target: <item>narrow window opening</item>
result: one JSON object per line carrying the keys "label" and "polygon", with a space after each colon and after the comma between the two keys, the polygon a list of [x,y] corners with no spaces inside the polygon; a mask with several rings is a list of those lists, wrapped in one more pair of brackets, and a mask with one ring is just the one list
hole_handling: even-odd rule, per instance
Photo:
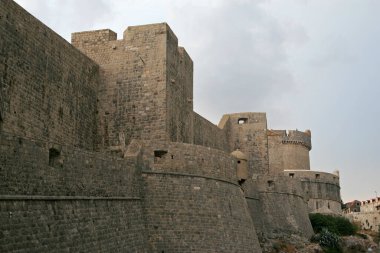
{"label": "narrow window opening", "polygon": [[248,118],[239,118],[238,120],[238,124],[244,124],[248,122]]}
{"label": "narrow window opening", "polygon": [[320,177],[320,174],[316,174],[315,177],[317,179],[321,178]]}
{"label": "narrow window opening", "polygon": [[245,179],[240,179],[238,182],[241,187],[246,180],[247,179]]}
{"label": "narrow window opening", "polygon": [[167,150],[155,150],[154,153],[154,162],[156,163],[160,161],[160,160],[165,158],[165,157],[168,152]]}
{"label": "narrow window opening", "polygon": [[63,114],[65,113],[63,113],[63,109],[64,108],[60,107],[59,106],[58,115],[61,120],[63,118]]}
{"label": "narrow window opening", "polygon": [[328,205],[327,206],[329,210],[330,208],[330,203],[328,201]]}
{"label": "narrow window opening", "polygon": [[289,176],[290,178],[294,178],[294,173],[289,173]]}
{"label": "narrow window opening", "polygon": [[174,155],[171,155],[171,159],[174,159]]}
{"label": "narrow window opening", "polygon": [[55,165],[57,165],[59,163],[60,151],[54,148],[50,148],[49,151],[49,166],[55,167]]}
{"label": "narrow window opening", "polygon": [[319,209],[319,206],[317,201],[316,204],[316,209]]}
{"label": "narrow window opening", "polygon": [[268,181],[267,182],[269,187],[273,187],[274,185],[274,181],[270,180]]}

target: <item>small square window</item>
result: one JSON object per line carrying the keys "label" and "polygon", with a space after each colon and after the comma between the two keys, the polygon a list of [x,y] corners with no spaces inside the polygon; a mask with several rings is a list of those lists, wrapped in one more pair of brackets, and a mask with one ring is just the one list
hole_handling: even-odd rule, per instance
{"label": "small square window", "polygon": [[248,118],[239,118],[238,120],[238,124],[246,124],[248,122]]}

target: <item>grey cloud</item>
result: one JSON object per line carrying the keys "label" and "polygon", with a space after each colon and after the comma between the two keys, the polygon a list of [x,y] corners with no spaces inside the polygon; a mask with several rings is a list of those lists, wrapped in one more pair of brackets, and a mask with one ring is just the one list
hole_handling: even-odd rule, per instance
{"label": "grey cloud", "polygon": [[[216,122],[221,114],[229,112],[265,110],[265,108],[275,107],[276,100],[285,93],[290,93],[295,86],[293,76],[287,68],[287,57],[284,45],[292,34],[287,31],[256,2],[249,1],[233,2],[226,2],[211,9],[205,9],[199,6],[177,7],[173,18],[180,42],[184,42],[187,49],[188,47],[195,64],[195,103],[197,111]],[[196,49],[192,53],[192,48]]]}
{"label": "grey cloud", "polygon": [[67,0],[63,1],[57,0],[17,0],[17,2],[29,11],[44,23],[55,30],[59,34],[67,40],[70,40],[70,36],[72,32],[85,30],[94,29],[97,22],[108,15],[107,15],[110,11],[107,1],[101,0]]}

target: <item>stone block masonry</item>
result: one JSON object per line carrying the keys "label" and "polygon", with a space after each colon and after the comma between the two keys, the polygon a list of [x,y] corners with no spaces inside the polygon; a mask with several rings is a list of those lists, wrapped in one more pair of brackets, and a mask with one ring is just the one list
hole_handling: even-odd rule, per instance
{"label": "stone block masonry", "polygon": [[123,40],[116,40],[116,34],[109,30],[76,33],[72,35],[72,44],[100,65],[101,73],[101,84],[98,95],[99,105],[99,124],[100,137],[99,144],[101,149],[106,149],[111,146],[120,145],[119,134],[125,136],[125,144],[128,145],[132,139],[147,139],[166,140],[193,143],[192,127],[193,117],[192,77],[193,65],[192,61],[183,48],[178,48],[178,40],[166,23],[159,24],[130,27],[124,32]]}
{"label": "stone block masonry", "polygon": [[23,10],[12,1],[8,0],[1,0],[0,5],[0,88],[0,129],[24,137],[70,145],[93,151],[97,132],[96,115],[97,110],[96,105],[97,90],[99,83],[99,66],[86,57],[62,38],[28,13]]}
{"label": "stone block masonry", "polygon": [[144,220],[142,216],[142,203],[136,175],[136,159],[123,160],[105,155],[54,144],[49,147],[44,143],[33,141],[1,132],[0,139],[0,252],[106,252],[128,248],[134,252],[144,252],[145,248],[144,225]]}
{"label": "stone block masonry", "polygon": [[[178,46],[178,39],[166,23],[127,27],[121,39],[110,29],[72,33],[72,46],[11,0],[0,0],[0,252],[250,252],[261,253],[259,239],[282,238],[297,235],[307,239],[312,235],[311,225],[308,219],[307,201],[315,197],[321,202],[330,197],[339,202],[339,179],[333,182],[329,173],[323,174],[319,180],[305,180],[304,170],[310,178],[309,152],[311,148],[311,132],[267,130],[266,113],[239,113],[223,115],[218,127],[193,111],[193,62],[184,48]],[[296,171],[291,178],[284,169]]]}
{"label": "stone block masonry", "polygon": [[269,174],[276,174],[281,173],[285,170],[310,170],[310,163],[309,152],[311,149],[311,133],[308,129],[304,132],[296,130],[292,130],[288,131],[284,130],[268,130],[267,132],[268,138],[269,168]]}

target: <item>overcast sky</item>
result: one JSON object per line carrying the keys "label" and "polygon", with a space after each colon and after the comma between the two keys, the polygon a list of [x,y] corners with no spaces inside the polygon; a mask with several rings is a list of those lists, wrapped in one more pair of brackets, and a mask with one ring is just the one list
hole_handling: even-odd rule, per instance
{"label": "overcast sky", "polygon": [[331,172],[339,168],[341,175],[342,198],[345,202],[355,199],[363,200],[375,197],[375,190],[380,197],[380,155],[377,149],[380,142],[380,1],[376,0],[203,0],[196,1],[171,0],[16,0],[19,4],[67,40],[72,32],[109,28],[118,33],[120,39],[127,26],[161,22],[167,22],[178,37],[180,45],[184,46],[194,61],[194,110],[216,124],[224,113],[253,111],[267,113],[269,129],[311,129],[313,148],[311,154],[311,169]]}

